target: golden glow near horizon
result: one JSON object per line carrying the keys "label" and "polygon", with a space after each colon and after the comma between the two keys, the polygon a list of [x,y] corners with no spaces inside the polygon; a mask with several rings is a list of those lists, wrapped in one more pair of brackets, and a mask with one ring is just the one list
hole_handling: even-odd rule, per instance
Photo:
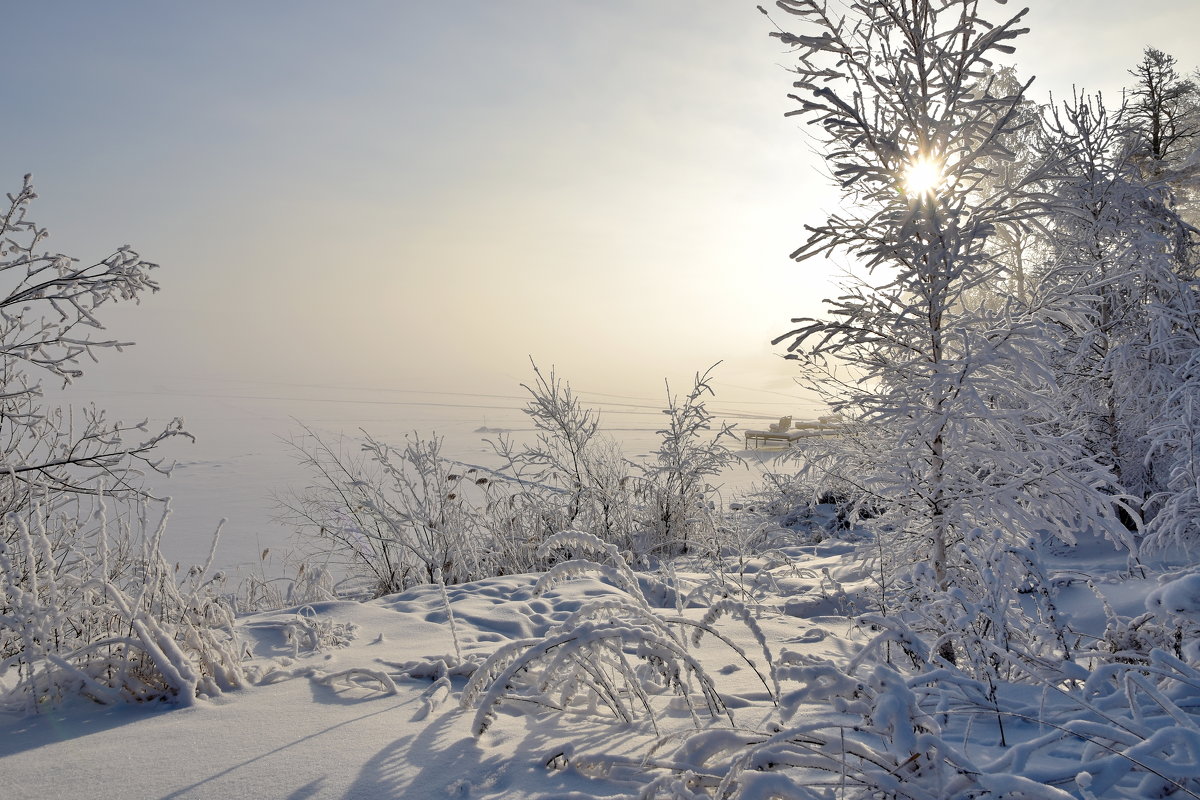
{"label": "golden glow near horizon", "polygon": [[[384,375],[401,386],[475,391],[528,381],[529,354],[584,387],[627,394],[669,375],[680,386],[717,359],[762,363],[760,374],[790,381],[795,372],[768,343],[795,317],[820,316],[854,261],[797,264],[787,257],[843,198],[838,187],[820,177],[824,165],[787,112],[790,83],[760,17],[733,3],[668,4],[629,0],[588,3],[471,0],[455,3],[289,2],[287,15],[270,3],[63,3],[7,3],[5,24],[28,34],[6,43],[10,63],[28,66],[9,94],[37,123],[6,129],[6,192],[29,171],[40,196],[30,217],[50,230],[49,249],[89,258],[127,241],[157,264],[163,291],[139,305],[116,306],[103,317],[115,337],[139,344],[86,372],[78,387],[153,385],[163,371],[218,380],[321,381],[372,387]],[[1133,14],[1120,0],[1060,0],[1031,4],[1029,41],[1017,40],[1020,74],[1038,76],[1031,99],[1068,95],[1076,81],[1116,99],[1148,42],[1192,66],[1200,2],[1144,0]],[[908,129],[887,188],[906,200],[906,162],[924,152],[952,160],[938,197],[955,181],[954,144]],[[72,124],[113,110],[138,121],[137,133]],[[155,43],[156,47],[112,48],[120,40]],[[164,395],[162,416],[178,414]]]}
{"label": "golden glow near horizon", "polygon": [[945,182],[944,166],[941,160],[936,157],[922,154],[913,159],[904,170],[902,177],[903,189],[908,197],[929,196],[935,193]]}

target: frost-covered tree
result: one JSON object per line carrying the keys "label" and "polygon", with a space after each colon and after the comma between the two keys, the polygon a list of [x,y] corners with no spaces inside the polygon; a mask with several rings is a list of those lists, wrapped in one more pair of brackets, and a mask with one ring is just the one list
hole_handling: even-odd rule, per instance
{"label": "frost-covered tree", "polygon": [[31,494],[52,491],[67,499],[102,494],[126,497],[144,494],[140,480],[145,470],[166,471],[154,448],[166,438],[183,434],[182,423],[176,419],[159,432],[150,432],[145,423],[132,425],[108,420],[103,411],[91,407],[75,412],[42,404],[42,380],[68,383],[82,375],[81,361],[96,361],[104,350],[119,350],[129,343],[94,336],[103,329],[98,315],[102,306],[119,301],[136,301],[142,293],[159,289],[150,275],[155,266],[124,246],[105,259],[86,266],[74,258],[40,250],[48,233],[25,216],[36,195],[28,174],[19,193],[8,195],[8,207],[0,218],[0,472],[0,511],[17,511],[28,506]]}
{"label": "frost-covered tree", "polygon": [[1176,57],[1152,47],[1147,47],[1140,62],[1129,72],[1135,82],[1127,91],[1128,146],[1133,159],[1148,179],[1159,181],[1169,187],[1173,195],[1172,206],[1193,225],[1200,223],[1200,96],[1200,69],[1187,78],[1180,74]]}
{"label": "frost-covered tree", "polygon": [[[1180,545],[1194,552],[1200,549],[1200,346],[1192,350],[1191,357],[1176,368],[1174,388],[1165,398],[1160,412],[1147,429],[1147,462],[1159,464],[1157,470],[1160,475],[1158,490],[1148,498],[1146,505],[1148,518],[1145,530],[1145,546],[1151,550]],[[1185,323],[1192,338],[1200,335],[1196,329],[1200,308],[1193,308],[1191,318]]]}
{"label": "frost-covered tree", "polygon": [[42,381],[69,382],[82,375],[80,364],[127,343],[98,336],[101,309],[111,303],[134,300],[158,287],[149,274],[154,267],[126,246],[93,265],[40,249],[48,233],[26,216],[35,194],[28,175],[0,218],[0,661],[0,708],[35,710],[68,697],[83,696],[101,702],[168,700],[189,705],[199,693],[213,695],[241,684],[240,654],[231,631],[232,616],[218,597],[206,567],[190,570],[181,585],[158,549],[166,514],[162,507],[156,525],[149,506],[153,498],[141,481],[146,472],[168,472],[156,450],[165,439],[185,434],[178,418],[156,433],[145,424],[114,422],[93,406],[74,412],[44,403]]}
{"label": "frost-covered tree", "polygon": [[1129,111],[1137,136],[1138,153],[1161,165],[1179,154],[1200,137],[1200,90],[1194,82],[1178,73],[1176,57],[1152,47],[1146,47],[1141,61],[1128,73],[1136,80],[1130,92]]}
{"label": "frost-covered tree", "polygon": [[1047,163],[1004,174],[995,164],[1013,160],[1006,142],[1029,122],[1021,113],[1024,87],[988,78],[996,54],[1011,52],[1024,11],[998,24],[988,21],[982,0],[892,2],[863,0],[838,17],[814,0],[778,0],[776,6],[805,26],[800,33],[773,33],[796,51],[797,114],[816,128],[832,173],[845,192],[846,208],[810,230],[808,241],[792,255],[797,261],[837,252],[859,261],[865,274],[829,304],[830,318],[795,320],[800,326],[775,341],[789,340],[789,355],[823,376],[840,372],[841,380],[817,382],[834,409],[852,418],[851,433],[810,469],[857,485],[860,507],[870,507],[872,528],[889,543],[880,551],[903,564],[928,563],[933,586],[969,585],[975,578],[957,550],[976,527],[1021,540],[1038,531],[1051,531],[1069,542],[1082,527],[1124,537],[1115,518],[1111,474],[1084,453],[1077,436],[1056,423],[1059,389],[1046,346],[1052,310],[1005,301],[986,308],[965,301],[972,289],[1001,279],[1008,265],[995,248],[999,230],[1019,230],[1042,218],[1049,200],[1041,188],[1054,173]]}
{"label": "frost-covered tree", "polygon": [[1146,175],[1128,150],[1131,134],[1124,108],[1110,113],[1099,97],[1077,96],[1047,116],[1047,155],[1062,166],[1052,188],[1056,200],[1046,216],[1046,263],[1037,288],[1042,301],[1061,310],[1057,370],[1069,401],[1062,413],[1082,429],[1089,453],[1113,470],[1124,491],[1141,501],[1161,488],[1162,472],[1148,456],[1148,433],[1176,385],[1176,371],[1196,345],[1190,321],[1196,300],[1193,288],[1181,277],[1191,271],[1188,262],[1190,227],[1177,215],[1169,186]]}
{"label": "frost-covered tree", "polygon": [[[1015,69],[1007,66],[988,71],[979,82],[990,84],[993,92],[1005,96],[1023,96],[1014,110],[1014,123],[1008,131],[997,137],[1001,146],[995,157],[980,156],[981,178],[979,191],[989,195],[1003,192],[1006,187],[1033,173],[1045,159],[1041,149],[1041,107],[1023,95],[1023,87]],[[1001,305],[1004,297],[1012,297],[1020,304],[1029,303],[1031,296],[1031,276],[1043,247],[1044,233],[1038,220],[1030,219],[1027,224],[998,226],[994,231],[987,245],[1000,265],[994,280],[966,293],[964,300],[968,305]],[[1016,203],[1027,200],[1025,191],[1011,196],[1007,202]],[[1028,186],[1030,190],[1039,188],[1031,181]]]}

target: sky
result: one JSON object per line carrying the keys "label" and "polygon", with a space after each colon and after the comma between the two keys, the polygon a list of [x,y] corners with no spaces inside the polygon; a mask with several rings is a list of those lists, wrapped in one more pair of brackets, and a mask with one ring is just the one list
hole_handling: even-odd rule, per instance
{"label": "sky", "polygon": [[[40,195],[30,216],[52,233],[45,246],[92,263],[126,243],[157,264],[162,291],[135,306],[104,309],[107,335],[138,344],[90,365],[65,397],[73,403],[95,401],[118,419],[183,417],[197,442],[163,448],[180,465],[169,481],[150,477],[152,490],[173,496],[171,557],[202,560],[218,518],[227,517],[223,558],[240,563],[285,540],[273,498],[311,479],[280,439],[296,435],[303,423],[330,437],[365,429],[393,443],[412,431],[445,435],[457,459],[488,458],[477,428],[519,425],[530,357],[566,378],[635,457],[651,450],[665,378],[678,393],[694,374],[717,361],[714,414],[752,428],[785,414],[816,417],[822,406],[795,386],[796,369],[769,340],[789,330],[791,318],[819,314],[846,264],[789,261],[789,254],[838,201],[800,121],[788,118],[788,57],[751,1],[734,0],[558,0],[161,2],[41,2],[4,4],[6,122],[0,152],[0,185],[13,192],[30,172]],[[1068,94],[1074,84],[1116,96],[1147,43],[1176,54],[1189,71],[1200,2],[1089,0],[1040,0],[1027,17],[1032,30],[1013,56],[1040,99]],[[1020,6],[993,5],[996,20]]]}
{"label": "sky", "polygon": [[[494,390],[527,379],[529,356],[592,388],[619,391],[686,377],[720,359],[729,382],[786,390],[792,369],[768,343],[833,291],[830,265],[788,261],[804,229],[836,201],[798,121],[786,119],[787,57],[752,2],[705,0],[386,2],[45,2],[8,5],[4,27],[8,113],[0,175],[11,191],[31,171],[41,197],[32,216],[52,232],[48,247],[93,261],[126,242],[160,265],[161,294],[104,317],[114,332],[139,346],[95,371],[123,384],[180,378],[470,391]],[[1187,57],[1200,21],[1200,3],[1154,0],[1132,7],[1116,0],[1040,0],[1028,17],[1033,30],[1015,57],[1042,94],[1078,83],[1116,93],[1145,43]]]}

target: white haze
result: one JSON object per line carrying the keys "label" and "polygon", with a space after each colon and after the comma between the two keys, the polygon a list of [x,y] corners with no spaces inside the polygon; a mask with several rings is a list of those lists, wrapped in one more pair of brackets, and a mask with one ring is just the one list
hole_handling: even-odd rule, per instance
{"label": "white haze", "polygon": [[[304,480],[278,439],[295,431],[298,419],[330,433],[363,427],[389,437],[413,429],[446,433],[464,456],[480,444],[470,431],[517,410],[531,355],[587,392],[625,396],[651,408],[662,400],[664,379],[683,390],[694,373],[720,360],[715,387],[734,420],[817,413],[769,341],[835,290],[835,265],[790,262],[787,256],[834,197],[796,122],[788,120],[786,58],[753,3],[384,3],[30,4],[8,10],[11,106],[23,122],[8,126],[0,173],[11,191],[31,171],[41,196],[32,216],[52,231],[47,246],[89,260],[127,242],[161,265],[162,292],[138,307],[106,310],[109,332],[138,345],[95,366],[70,391],[74,400],[93,399],[123,417],[183,415],[199,442],[170,452],[186,465],[159,491],[175,495],[181,558],[203,550],[206,533],[228,515],[227,544],[240,554],[280,538],[269,495]],[[1039,79],[1032,95],[1065,94],[1082,75],[1111,96],[1146,43],[1177,54],[1187,66],[1200,6],[1158,0],[1131,10],[1119,2],[1039,2],[1015,60]],[[481,406],[504,394],[503,409],[447,407],[448,391]],[[654,431],[653,415],[637,418],[643,439]]]}

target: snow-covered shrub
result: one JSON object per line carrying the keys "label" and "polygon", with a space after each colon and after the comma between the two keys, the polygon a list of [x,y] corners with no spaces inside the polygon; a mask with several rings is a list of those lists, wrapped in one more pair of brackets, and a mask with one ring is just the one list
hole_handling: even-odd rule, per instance
{"label": "snow-covered shrub", "polygon": [[1091,580],[1088,584],[1104,608],[1106,623],[1102,638],[1092,646],[1091,656],[1117,662],[1134,664],[1147,662],[1154,651],[1160,649],[1186,661],[1193,666],[1200,666],[1200,574],[1191,569],[1159,576],[1160,585],[1146,595],[1144,605],[1146,613],[1128,617],[1116,613]]}
{"label": "snow-covered shrub", "polygon": [[232,611],[218,594],[223,575],[208,575],[210,563],[189,569],[180,580],[159,549],[167,514],[152,533],[147,531],[145,516],[108,521],[102,506],[86,524],[81,522],[78,509],[51,498],[35,502],[26,514],[8,513],[0,525],[0,707],[27,713],[80,696],[101,703],[166,701],[189,706],[199,695],[213,697],[243,684],[240,644],[234,632]]}
{"label": "snow-covered shrub", "polygon": [[630,462],[623,456],[617,442],[599,431],[599,412],[584,406],[567,381],[560,379],[552,369],[547,376],[534,364],[534,382],[522,385],[530,396],[524,410],[537,433],[534,441],[519,447],[503,435],[492,444],[503,463],[501,471],[508,480],[506,504],[526,513],[518,519],[527,525],[523,538],[539,544],[555,532],[566,529],[584,530],[631,553],[634,549],[635,519]]}
{"label": "snow-covered shrub", "polygon": [[1148,594],[1145,602],[1148,611],[1160,617],[1165,621],[1175,621],[1192,625],[1200,624],[1200,572],[1189,571],[1183,574],[1166,575],[1160,585]]}
{"label": "snow-covered shrub", "polygon": [[[684,398],[668,395],[667,422],[655,460],[639,468],[623,456],[617,442],[600,432],[598,412],[584,406],[568,384],[551,371],[547,376],[536,365],[525,410],[535,429],[534,441],[519,445],[503,434],[491,443],[501,462],[496,470],[464,465],[442,457],[440,438],[409,434],[403,447],[394,447],[365,434],[356,456],[343,445],[332,445],[310,430],[293,445],[302,464],[310,468],[316,482],[282,501],[283,518],[306,532],[325,557],[352,576],[368,577],[377,596],[420,583],[458,583],[479,578],[543,569],[551,563],[541,545],[556,531],[582,530],[618,547],[624,555],[641,560],[688,550],[719,554],[728,536],[710,479],[738,459],[724,441],[732,436],[728,426],[715,427],[703,399],[712,392],[708,373],[697,375],[693,390]],[[273,580],[249,583],[255,603],[274,596]]]}
{"label": "snow-covered shrub", "polygon": [[631,553],[638,551],[638,499],[630,474],[632,464],[623,457],[616,442],[600,433],[597,412],[584,407],[567,383],[534,367],[535,379],[527,388],[530,398],[525,409],[536,429],[535,441],[519,446],[503,435],[492,443],[502,463],[498,469],[488,470],[452,462],[441,455],[441,438],[410,435],[401,449],[366,435],[357,457],[324,441],[312,431],[295,445],[302,462],[310,468],[317,482],[285,501],[285,518],[309,533],[331,559],[353,575],[369,576],[377,596],[420,583],[458,583],[478,578],[544,569],[549,563],[539,548],[554,532],[569,528],[584,530]]}
{"label": "snow-covered shrub", "polygon": [[[763,554],[791,546],[816,545],[833,540],[849,543],[865,543],[868,539],[862,527],[851,523],[873,515],[871,511],[854,493],[853,486],[827,475],[815,481],[803,466],[817,460],[823,447],[819,440],[800,448],[792,448],[778,455],[774,471],[764,473],[759,483],[729,506],[731,513],[725,519],[735,541],[732,554],[755,552]],[[788,467],[799,464],[799,471],[788,471]]]}
{"label": "snow-covered shrub", "polygon": [[764,470],[760,480],[747,492],[730,505],[730,510],[767,519],[781,518],[801,508],[807,509],[814,504],[814,490],[811,482],[804,480],[791,471]]}
{"label": "snow-covered shrub", "polygon": [[303,655],[345,647],[357,637],[358,626],[348,622],[337,622],[321,615],[313,606],[305,605],[297,608],[279,613],[263,615],[248,624],[259,634],[269,631],[275,635],[278,649],[291,649],[291,658],[295,659]]}
{"label": "snow-covered shrub", "polygon": [[285,518],[311,534],[310,539],[324,547],[327,556],[352,574],[369,576],[376,596],[402,590],[408,586],[440,580],[455,583],[502,573],[488,537],[479,534],[484,525],[480,509],[485,502],[487,490],[471,472],[442,457],[440,437],[407,436],[403,447],[394,447],[365,434],[357,456],[333,446],[309,430],[307,439],[293,443],[303,463],[310,468],[318,481],[284,502]]}
{"label": "snow-covered shrub", "polygon": [[[603,556],[602,563],[578,557],[558,563],[539,578],[535,591],[542,593],[573,576],[597,575],[622,591],[622,595],[589,601],[540,638],[520,640],[503,645],[475,671],[460,700],[463,708],[477,707],[473,730],[478,736],[494,722],[498,706],[516,699],[525,710],[535,709],[605,713],[626,724],[642,719],[657,731],[656,717],[662,712],[658,698],[663,695],[679,697],[692,719],[699,723],[698,711],[733,719],[712,678],[690,649],[705,634],[719,638],[755,671],[770,697],[779,697],[772,667],[773,659],[759,625],[743,605],[731,600],[718,601],[699,622],[678,614],[664,615],[652,607],[633,572],[615,547],[588,533],[568,530],[548,539],[544,549],[561,548],[577,553],[588,552]],[[760,665],[739,646],[713,627],[720,616],[733,616],[749,629],[762,651],[764,662]]]}
{"label": "snow-covered shrub", "polygon": [[715,426],[704,399],[712,393],[710,371],[697,375],[691,391],[683,398],[667,392],[667,426],[657,431],[661,438],[653,460],[637,466],[624,457],[617,442],[599,432],[599,413],[583,406],[568,384],[551,371],[547,377],[534,364],[535,380],[524,387],[531,396],[525,409],[537,432],[536,441],[519,448],[503,436],[493,444],[505,463],[501,470],[510,492],[500,510],[514,508],[524,512],[525,539],[540,541],[559,530],[582,530],[616,546],[633,559],[667,556],[690,550],[719,552],[724,532],[714,487],[708,481],[739,459],[725,441],[732,439],[730,426]]}
{"label": "snow-covered shrub", "polygon": [[956,549],[956,571],[951,588],[941,591],[932,572],[926,565],[917,565],[897,574],[888,588],[895,595],[879,605],[879,612],[863,619],[885,628],[897,622],[930,642],[929,650],[952,662],[973,678],[993,684],[1011,678],[1012,670],[1004,654],[1019,653],[1026,658],[1071,659],[1076,645],[1056,607],[1053,587],[1043,567],[1037,538],[1032,538],[1023,546],[1013,544],[1001,535],[976,529]]}
{"label": "snow-covered shrub", "polygon": [[1096,659],[1088,662],[1005,652],[1013,679],[989,685],[940,660],[918,634],[895,622],[845,665],[785,651],[776,672],[786,686],[799,686],[782,694],[778,716],[760,731],[711,729],[693,734],[667,758],[657,758],[670,771],[649,783],[642,798],[734,798],[860,799],[884,797],[924,800],[951,798],[1049,800],[1192,796],[1200,789],[1200,720],[1194,699],[1200,686],[1200,670],[1158,649],[1137,665]]}
{"label": "snow-covered shrub", "polygon": [[230,598],[236,613],[241,614],[274,610],[317,602],[352,597],[355,593],[353,584],[336,581],[330,571],[324,567],[303,561],[294,567],[291,575],[268,576],[265,567],[270,552],[268,548],[261,553],[259,570],[241,578]]}
{"label": "snow-covered shrub", "polygon": [[241,684],[240,652],[232,631],[232,618],[204,567],[191,570],[179,581],[160,553],[162,524],[149,533],[146,519],[154,500],[142,485],[143,471],[170,472],[155,448],[167,439],[187,435],[177,418],[156,433],[145,423],[114,422],[94,406],[76,410],[47,407],[42,402],[41,380],[46,377],[68,383],[81,376],[80,362],[129,343],[94,337],[101,328],[100,309],[111,302],[132,301],[158,288],[150,273],[156,267],[125,246],[101,261],[83,267],[75,258],[38,250],[48,233],[25,217],[35,195],[28,176],[0,219],[0,706],[27,712],[80,696],[103,702],[166,700],[189,705],[199,694],[214,695]]}
{"label": "snow-covered shrub", "polygon": [[[778,715],[758,732],[709,730],[695,734],[659,764],[670,764],[670,772],[651,781],[644,798],[875,798],[1090,798],[1195,796],[1200,789],[1200,711],[1195,702],[1200,683],[1194,627],[1187,628],[1183,657],[1173,651],[1180,627],[1195,626],[1200,613],[1200,582],[1194,572],[1167,576],[1146,598],[1147,615],[1123,619],[1106,606],[1110,630],[1092,646],[1064,625],[1034,548],[971,546],[978,573],[996,585],[975,594],[994,600],[969,602],[952,592],[895,616],[870,615],[859,620],[872,637],[845,665],[784,650],[775,672],[784,685]],[[956,664],[943,659],[945,637],[953,637]],[[1012,582],[1024,600],[999,588]],[[929,625],[924,616],[956,617]],[[999,626],[1007,633],[1001,640],[988,631]]]}
{"label": "snow-covered shrub", "polygon": [[[677,762],[687,765],[692,775],[712,775],[706,785],[693,779],[696,798],[794,798],[802,800],[846,799],[884,796],[911,800],[950,797],[1004,797],[985,793],[989,780],[962,754],[947,746],[941,737],[942,726],[937,717],[921,707],[926,697],[920,684],[883,664],[844,673],[829,663],[801,662],[781,665],[781,675],[800,682],[803,688],[784,697],[793,712],[800,703],[830,703],[833,709],[821,712],[815,720],[755,736],[745,731],[707,731],[696,734],[674,755]],[[674,788],[677,778],[659,778],[641,795],[645,798],[676,798],[684,796]],[[1030,797],[1053,798],[1068,796],[1045,793]]]}
{"label": "snow-covered shrub", "polygon": [[725,441],[734,439],[731,425],[722,425],[714,430],[712,414],[706,409],[705,396],[712,396],[711,368],[703,374],[697,374],[691,391],[682,399],[668,390],[668,406],[663,412],[668,418],[667,427],[658,431],[661,441],[655,460],[644,466],[639,492],[643,502],[644,535],[648,539],[640,549],[662,555],[682,554],[701,547],[720,552],[720,512],[715,489],[709,482],[726,468],[741,461]]}

